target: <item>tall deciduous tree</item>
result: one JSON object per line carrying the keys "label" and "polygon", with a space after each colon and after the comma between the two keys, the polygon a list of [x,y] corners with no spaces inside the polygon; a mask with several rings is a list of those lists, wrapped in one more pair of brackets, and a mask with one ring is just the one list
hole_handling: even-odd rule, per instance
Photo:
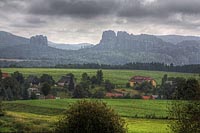
{"label": "tall deciduous tree", "polygon": [[40,78],[40,83],[45,83],[45,82],[51,85],[54,85],[55,82],[52,76],[47,74],[43,74]]}
{"label": "tall deciduous tree", "polygon": [[41,88],[41,90],[45,97],[46,96],[49,94],[49,93],[51,89],[51,87],[49,83],[45,82],[45,84],[44,82]]}
{"label": "tall deciduous tree", "polygon": [[103,83],[103,74],[102,70],[98,70],[96,75],[97,79],[97,84],[100,85]]}
{"label": "tall deciduous tree", "polygon": [[17,71],[15,72],[11,75],[14,79],[15,79],[21,84],[25,83],[24,82],[24,79],[23,74]]}
{"label": "tall deciduous tree", "polygon": [[200,131],[200,86],[197,80],[195,79],[188,79],[185,85],[182,90],[182,92],[176,93],[177,97],[180,99],[184,99],[184,101],[172,101],[172,103],[169,107],[169,116],[172,118],[176,119],[175,121],[171,121],[170,126],[173,132],[178,133],[183,133],[181,132],[190,133],[199,133]]}
{"label": "tall deciduous tree", "polygon": [[1,99],[0,100],[0,116],[3,116],[4,115],[3,106]]}

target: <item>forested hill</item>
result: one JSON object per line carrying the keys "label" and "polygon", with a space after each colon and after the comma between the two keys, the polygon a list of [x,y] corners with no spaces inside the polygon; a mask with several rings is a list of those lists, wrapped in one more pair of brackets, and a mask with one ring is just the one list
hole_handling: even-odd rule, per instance
{"label": "forested hill", "polygon": [[[103,32],[101,41],[97,45],[76,50],[65,50],[57,48],[53,48],[49,46],[48,42],[47,37],[41,35],[32,37],[29,39],[13,35],[10,33],[0,32],[0,62],[1,66],[6,66],[18,64],[13,59],[21,59],[20,65],[27,67],[36,66],[45,67],[50,67],[54,66],[58,64],[77,64],[92,63],[114,65],[120,65],[125,64],[131,62],[135,62],[146,63],[157,62],[166,64],[183,65],[196,64],[200,64],[200,44],[199,37],[195,37],[173,36],[158,36],[143,34],[139,35],[135,35],[120,31],[116,33],[110,30]],[[5,59],[11,59],[13,60],[12,62]],[[186,40],[188,39],[195,39],[193,40]],[[173,42],[177,42],[176,44]]]}

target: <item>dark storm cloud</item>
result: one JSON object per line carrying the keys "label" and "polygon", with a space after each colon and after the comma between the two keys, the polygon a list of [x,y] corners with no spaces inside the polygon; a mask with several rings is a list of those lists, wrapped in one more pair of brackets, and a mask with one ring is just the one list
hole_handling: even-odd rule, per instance
{"label": "dark storm cloud", "polygon": [[[80,36],[81,33],[85,34],[92,33],[96,36],[100,35],[103,30],[109,29],[120,30],[135,31],[139,33],[143,32],[160,34],[166,33],[181,34],[190,33],[195,34],[199,34],[200,24],[200,0],[0,0],[0,23],[1,29],[10,29],[14,31],[26,33],[27,31],[36,33],[44,31],[46,35],[46,33],[54,39],[61,39],[61,37],[66,38],[65,33],[73,39],[70,40],[74,41],[74,37]],[[20,30],[22,29],[29,29],[27,30]],[[65,31],[63,32],[57,32],[59,31]],[[92,36],[90,39],[93,40]],[[79,38],[80,40],[83,38]],[[92,32],[88,31],[91,30]]]}
{"label": "dark storm cloud", "polygon": [[34,17],[30,17],[25,20],[25,21],[30,24],[45,24],[46,22],[46,21],[41,19],[41,18]]}
{"label": "dark storm cloud", "polygon": [[83,17],[81,18],[95,17],[99,15],[112,13],[113,9],[114,9],[117,7],[117,3],[115,1],[109,0],[68,0],[44,0],[40,1],[34,2],[32,6],[30,7],[29,12],[34,14],[51,15],[55,15],[62,16],[66,15],[74,17]]}
{"label": "dark storm cloud", "polygon": [[26,5],[27,5],[25,0],[0,0],[0,11],[3,12],[7,13],[10,12],[14,12],[12,13],[19,12],[23,12],[21,11],[27,12],[25,11]]}
{"label": "dark storm cloud", "polygon": [[125,4],[122,6],[124,7],[119,10],[118,11],[118,15],[122,17],[137,17],[141,18],[146,17],[161,18],[168,17],[177,13],[185,15],[195,15],[200,14],[200,0],[156,0],[152,2],[145,2],[141,0],[126,0]]}

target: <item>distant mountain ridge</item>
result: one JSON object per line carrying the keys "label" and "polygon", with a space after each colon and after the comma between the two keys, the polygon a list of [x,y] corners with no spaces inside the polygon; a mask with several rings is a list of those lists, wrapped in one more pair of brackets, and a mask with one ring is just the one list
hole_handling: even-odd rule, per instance
{"label": "distant mountain ridge", "polygon": [[187,36],[173,35],[163,35],[161,36],[156,36],[159,38],[163,40],[164,41],[169,42],[175,44],[179,43],[183,41],[191,40],[200,41],[200,37],[196,36]]}
{"label": "distant mountain ridge", "polygon": [[[0,32],[0,58],[7,59],[25,59],[31,61],[20,63],[26,66],[53,66],[59,64],[87,63],[110,64],[124,64],[130,62],[158,62],[168,64],[172,63],[176,65],[193,64],[200,64],[200,37],[195,37],[189,36],[189,37],[168,35],[170,36],[158,36],[143,34],[139,35],[135,35],[122,31],[118,31],[116,34],[113,30],[103,31],[102,38],[97,45],[93,45],[87,44],[85,48],[82,47],[86,44],[81,44],[75,48],[70,48],[67,50],[68,45],[63,47],[64,44],[56,44],[48,41],[47,37],[41,35],[39,36],[31,37],[31,39],[16,36],[9,33],[5,34]],[[35,60],[39,60],[41,62],[35,62]],[[4,45],[6,41],[7,45]]]}

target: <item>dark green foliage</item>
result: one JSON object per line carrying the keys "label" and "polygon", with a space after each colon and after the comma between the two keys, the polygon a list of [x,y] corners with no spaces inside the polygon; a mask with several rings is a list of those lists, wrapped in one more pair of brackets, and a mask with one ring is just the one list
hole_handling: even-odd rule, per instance
{"label": "dark green foliage", "polygon": [[161,95],[163,95],[165,99],[185,99],[184,97],[187,95],[189,95],[187,91],[186,93],[187,88],[186,90],[187,87],[186,87],[188,83],[187,82],[185,78],[175,77],[177,78],[170,77],[164,80],[163,79],[166,77],[164,76],[162,80],[162,84],[160,87],[160,91]]}
{"label": "dark green foliage", "polygon": [[162,81],[161,85],[164,85],[166,82],[168,78],[167,74],[165,74],[162,79]]}
{"label": "dark green foliage", "polygon": [[115,87],[114,83],[113,85],[109,80],[106,80],[105,83],[105,90],[109,92],[111,92]]}
{"label": "dark green foliage", "polygon": [[173,101],[169,107],[169,116],[177,120],[171,122],[170,127],[175,133],[184,133],[182,132],[189,133],[199,133],[200,131],[200,87],[199,82],[195,79],[188,79],[184,84],[184,82],[180,85],[177,87],[179,88],[177,92],[178,93],[175,93],[177,99],[182,99],[186,101]]}
{"label": "dark green foliage", "polygon": [[52,76],[51,76],[47,74],[43,74],[40,78],[40,83],[45,83],[45,82],[51,85],[54,85],[55,83],[55,82]]}
{"label": "dark green foliage", "polygon": [[84,82],[90,82],[90,78],[87,73],[83,73],[82,76],[81,81]]}
{"label": "dark green foliage", "polygon": [[38,77],[34,75],[29,75],[26,80],[27,82],[33,84],[38,85],[40,81]]}
{"label": "dark green foliage", "polygon": [[100,90],[96,90],[93,95],[92,97],[95,98],[104,98],[105,96],[105,92],[103,90],[99,89]]}
{"label": "dark green foliage", "polygon": [[13,100],[21,98],[20,97],[20,93],[21,91],[19,82],[14,78],[12,77],[9,77],[5,78],[2,82],[2,93],[3,99],[9,100]]}
{"label": "dark green foliage", "polygon": [[103,82],[103,74],[102,70],[98,70],[96,74],[97,82],[98,85],[101,85]]}
{"label": "dark green foliage", "polygon": [[21,94],[23,99],[25,100],[29,99],[28,88],[30,87],[30,83],[26,82],[28,81],[26,79],[25,81],[22,88],[22,94]]}
{"label": "dark green foliage", "polygon": [[174,133],[199,133],[200,131],[200,101],[196,100],[197,101],[191,100],[189,101],[173,101],[169,108],[169,114],[170,118],[176,119],[172,121],[171,120],[169,126]]}
{"label": "dark green foliage", "polygon": [[193,79],[189,79],[186,81],[181,83],[181,81],[177,86],[177,90],[175,96],[176,94],[176,99],[187,100],[200,100],[200,85],[198,81],[199,80]]}
{"label": "dark green foliage", "polygon": [[90,96],[90,92],[85,88],[83,88],[83,85],[82,87],[80,83],[79,86],[78,84],[74,90],[72,96],[73,94],[73,98],[86,98]]}
{"label": "dark green foliage", "polygon": [[126,83],[126,88],[130,88],[130,83]]}
{"label": "dark green foliage", "polygon": [[97,77],[96,76],[92,76],[90,80],[92,84],[97,84]]}
{"label": "dark green foliage", "polygon": [[137,90],[139,90],[145,93],[152,93],[155,87],[150,83],[148,82],[144,82],[140,84],[137,84],[134,88]]}
{"label": "dark green foliage", "polygon": [[1,99],[0,102],[0,117],[4,115],[3,106]]}
{"label": "dark green foliage", "polygon": [[51,87],[49,83],[46,82],[42,85],[41,90],[45,97],[46,96],[49,94],[49,93],[51,89]]}
{"label": "dark green foliage", "polygon": [[60,64],[55,66],[55,68],[76,68],[83,69],[87,68],[94,69],[123,69],[128,70],[126,69],[133,70],[143,70],[160,71],[177,72],[194,73],[200,73],[200,64],[186,65],[182,65],[170,66],[166,64],[162,63],[155,62],[149,63],[142,63],[137,62],[133,63],[129,63],[122,65],[117,65],[99,64],[92,63],[84,64],[76,64],[70,65],[72,64],[64,65]]}
{"label": "dark green foliage", "polygon": [[69,86],[68,84],[68,89],[69,91],[73,91],[75,88],[75,84],[74,77],[72,75],[70,78]]}
{"label": "dark green foliage", "polygon": [[105,103],[96,101],[90,101],[82,100],[84,101],[79,101],[74,104],[67,110],[65,114],[56,125],[55,132],[59,133],[63,132],[68,133],[125,133],[127,130],[125,125],[125,121],[119,117],[119,115],[114,112],[114,110],[107,106]]}
{"label": "dark green foliage", "polygon": [[33,92],[31,92],[31,94],[30,98],[33,99],[37,99],[37,97],[35,93]]}
{"label": "dark green foliage", "polygon": [[23,74],[17,71],[12,74],[10,75],[17,80],[20,84],[23,84],[24,83],[24,79]]}
{"label": "dark green foliage", "polygon": [[66,75],[71,77],[74,78],[74,74],[70,73],[66,74]]}

